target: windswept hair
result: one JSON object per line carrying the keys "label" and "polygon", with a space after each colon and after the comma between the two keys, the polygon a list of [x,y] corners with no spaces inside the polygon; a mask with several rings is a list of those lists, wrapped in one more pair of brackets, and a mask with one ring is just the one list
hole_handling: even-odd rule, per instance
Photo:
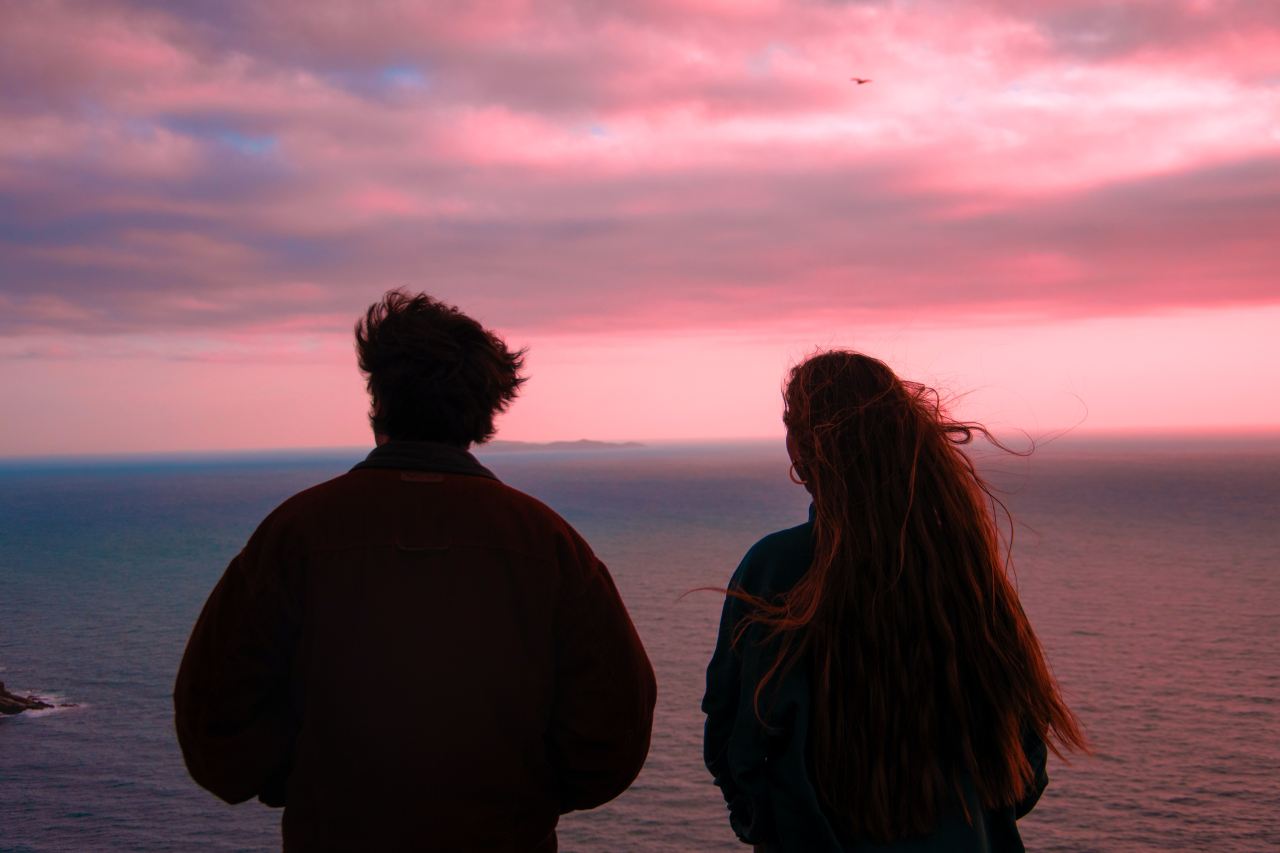
{"label": "windswept hair", "polygon": [[985,809],[1012,805],[1024,796],[1034,777],[1023,743],[1023,732],[1041,737],[1060,758],[1063,750],[1088,750],[1082,728],[1062,697],[1002,560],[992,494],[961,447],[979,434],[995,442],[982,426],[950,419],[933,389],[899,379],[885,363],[853,351],[824,351],[792,369],[785,387],[785,422],[797,453],[796,470],[814,496],[814,562],[801,580],[784,595],[770,602],[731,590],[754,605],[735,635],[739,643],[751,624],[763,629],[760,642],[776,642],[779,653],[755,690],[757,715],[768,683],[802,661],[811,668],[814,696],[809,747],[812,777],[823,804],[845,835],[887,841],[930,832],[948,808],[963,807],[962,780],[971,779]]}
{"label": "windswept hair", "polygon": [[423,294],[410,295],[402,290],[392,290],[369,308],[354,329],[359,367],[366,375],[371,401],[370,420],[375,432],[399,440],[435,441],[463,446],[487,441],[495,433],[494,418],[508,407],[526,378],[520,375],[526,350],[509,351],[502,339],[459,310]]}

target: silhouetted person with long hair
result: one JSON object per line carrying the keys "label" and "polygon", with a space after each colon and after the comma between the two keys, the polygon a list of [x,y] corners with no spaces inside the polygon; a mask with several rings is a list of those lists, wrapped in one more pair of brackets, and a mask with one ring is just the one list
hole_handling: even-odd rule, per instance
{"label": "silhouetted person with long hair", "polygon": [[785,388],[785,424],[794,477],[814,498],[809,522],[765,537],[750,549],[731,580],[704,697],[706,762],[728,803],[731,825],[742,840],[768,851],[1007,851],[1024,849],[1014,821],[1032,808],[1046,785],[1045,750],[1084,750],[1084,733],[1061,696],[1006,570],[989,491],[960,447],[985,429],[949,419],[932,390],[898,378],[884,363],[856,352],[834,351],[816,354],[792,370]]}
{"label": "silhouetted person with long hair", "polygon": [[284,808],[284,849],[553,851],[559,814],[602,804],[627,789],[647,755],[655,696],[654,673],[608,572],[579,535],[548,507],[498,481],[467,450],[494,435],[494,417],[517,396],[523,357],[470,317],[429,297],[393,291],[369,308],[355,330],[360,367],[367,375],[376,448],[350,472],[290,498],[264,520],[213,590],[191,635],[175,687],[176,728],[187,766],[197,782],[232,804],[254,797]]}

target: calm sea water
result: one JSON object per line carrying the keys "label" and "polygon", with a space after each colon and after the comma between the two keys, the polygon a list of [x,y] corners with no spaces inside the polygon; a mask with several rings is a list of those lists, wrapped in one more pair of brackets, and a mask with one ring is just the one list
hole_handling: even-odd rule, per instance
{"label": "calm sea water", "polygon": [[[1097,753],[1067,766],[1052,762],[1050,787],[1037,809],[1019,825],[1031,850],[1275,850],[1280,840],[1280,440],[1050,445],[1028,460],[983,454],[983,468],[999,484],[1016,519],[1014,555],[1022,597],[1069,700],[1082,717]],[[261,517],[287,495],[342,472],[359,457],[353,453],[294,457],[0,465],[0,677],[11,689],[58,697],[80,707],[0,719],[0,851],[254,849],[278,847],[279,813],[256,804],[227,807],[188,781],[171,725],[170,689],[188,632],[210,588]],[[737,851],[720,798],[700,762],[702,677],[712,646],[721,600],[691,588],[724,584],[743,552],[762,534],[804,520],[807,496],[787,481],[785,457],[778,446],[727,447],[668,447],[584,453],[515,452],[483,457],[504,480],[545,500],[579,529],[610,566],[655,664],[661,688],[652,751],[637,784],[610,805],[561,820],[561,848],[570,851]],[[380,701],[395,702],[396,684],[386,684]]]}

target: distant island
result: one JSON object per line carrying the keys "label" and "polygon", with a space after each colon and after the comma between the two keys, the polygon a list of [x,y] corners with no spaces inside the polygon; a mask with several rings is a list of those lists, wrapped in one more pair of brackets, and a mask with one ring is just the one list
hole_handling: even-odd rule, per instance
{"label": "distant island", "polygon": [[556,451],[582,451],[635,448],[645,447],[641,443],[632,441],[624,442],[610,442],[582,439],[574,441],[531,442],[519,441],[495,440],[475,448],[479,452],[492,451],[496,452],[541,450]]}

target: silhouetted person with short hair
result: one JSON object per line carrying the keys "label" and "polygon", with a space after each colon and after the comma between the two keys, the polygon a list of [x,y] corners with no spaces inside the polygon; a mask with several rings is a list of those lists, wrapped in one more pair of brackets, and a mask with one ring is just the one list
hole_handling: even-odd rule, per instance
{"label": "silhouetted person with short hair", "polygon": [[393,849],[554,851],[558,815],[603,804],[630,786],[647,755],[655,696],[654,672],[609,574],[581,537],[547,506],[499,482],[466,449],[494,435],[493,417],[505,409],[520,388],[523,355],[454,307],[394,290],[370,308],[355,329],[360,367],[367,375],[377,447],[350,472],[291,497],[265,519],[214,589],[191,635],[175,686],[176,728],[187,766],[197,782],[232,804],[253,798],[282,807],[284,849]]}

